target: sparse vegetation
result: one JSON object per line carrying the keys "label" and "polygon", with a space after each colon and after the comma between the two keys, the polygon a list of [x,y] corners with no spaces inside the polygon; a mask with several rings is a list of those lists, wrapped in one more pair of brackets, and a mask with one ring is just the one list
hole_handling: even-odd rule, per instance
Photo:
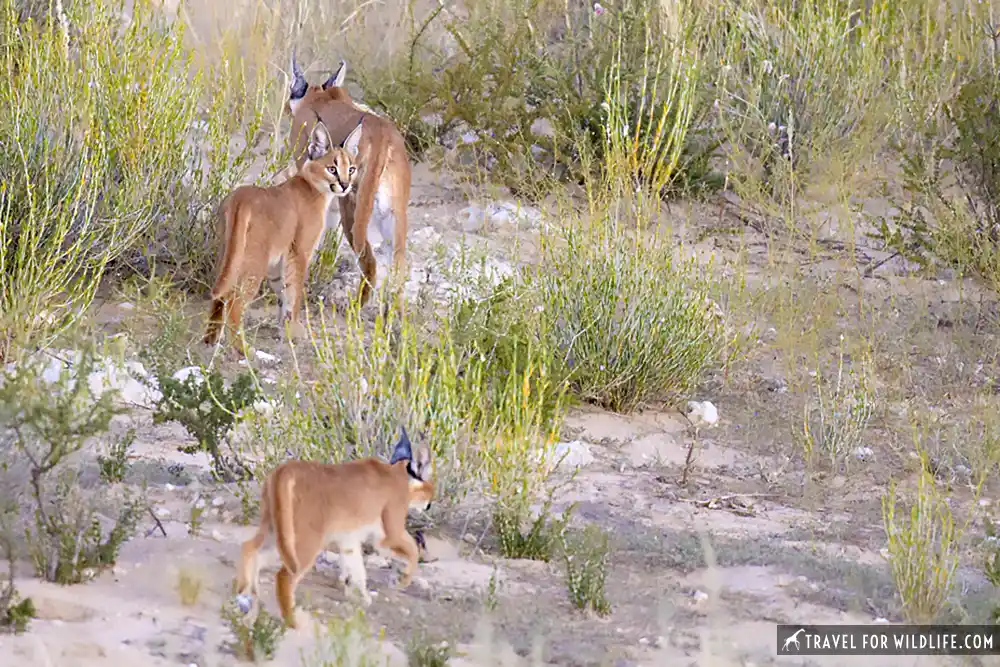
{"label": "sparse vegetation", "polygon": [[123,481],[128,471],[130,449],[135,440],[135,429],[130,427],[125,434],[111,442],[108,448],[107,455],[98,455],[97,459],[102,480],[110,484]]}
{"label": "sparse vegetation", "polygon": [[177,577],[176,588],[182,605],[189,607],[197,604],[199,598],[202,590],[203,580],[199,573],[187,567],[184,567],[178,570]]}
{"label": "sparse vegetation", "polygon": [[[127,493],[120,503],[96,489],[81,488],[75,459],[88,440],[107,431],[111,418],[121,410],[113,404],[114,390],[94,397],[88,379],[95,368],[96,356],[92,347],[84,346],[74,361],[60,369],[57,377],[47,383],[37,360],[26,361],[4,376],[0,392],[0,422],[11,438],[4,448],[18,459],[13,464],[24,472],[21,492],[32,499],[31,517],[25,530],[29,552],[37,573],[47,580],[63,584],[78,583],[102,568],[114,565],[120,547],[132,534],[142,507],[141,502]],[[120,505],[110,529],[105,528],[97,515],[107,513],[103,505],[110,502]]]}
{"label": "sparse vegetation", "polygon": [[220,611],[220,615],[235,639],[231,645],[237,657],[243,660],[256,662],[273,658],[278,645],[286,632],[286,627],[281,619],[271,614],[260,605],[252,615],[245,614],[233,600],[224,603]]}
{"label": "sparse vegetation", "polygon": [[407,656],[408,664],[413,667],[446,667],[453,653],[453,647],[446,641],[436,641],[422,634],[412,637],[407,647]]}
{"label": "sparse vegetation", "polygon": [[166,421],[176,421],[182,424],[196,441],[195,445],[181,446],[180,450],[186,453],[204,452],[210,456],[214,472],[221,480],[230,481],[244,479],[252,473],[239,459],[237,451],[227,455],[223,449],[226,439],[242,410],[253,405],[260,395],[260,390],[252,373],[241,373],[228,385],[223,375],[214,367],[206,370],[200,369],[188,373],[181,380],[163,373],[156,378],[163,395],[153,415],[154,424]]}
{"label": "sparse vegetation", "polygon": [[13,582],[16,570],[16,555],[12,532],[7,520],[10,512],[5,511],[1,516],[4,520],[0,522],[0,553],[6,562],[7,570],[5,580],[0,588],[0,632],[20,634],[26,631],[31,620],[36,612],[33,600],[29,597],[22,600]]}
{"label": "sparse vegetation", "polygon": [[[494,508],[492,518],[500,554],[506,558],[523,558],[548,562],[557,551],[561,538],[571,517],[573,506],[568,507],[561,517],[555,518],[550,515],[551,497],[547,498],[535,517],[531,518],[530,506],[524,497],[520,496],[498,501]],[[524,524],[530,524],[528,532],[523,533]]]}
{"label": "sparse vegetation", "polygon": [[951,509],[944,495],[937,487],[933,476],[926,468],[926,461],[922,461],[922,468],[917,480],[916,494],[909,515],[897,515],[897,487],[893,483],[883,499],[883,519],[888,542],[889,563],[902,603],[902,613],[913,624],[929,624],[934,622],[945,606],[950,595],[959,561],[959,544],[964,527],[956,525]]}
{"label": "sparse vegetation", "polygon": [[[671,512],[690,509],[707,534],[719,518],[753,524],[756,497],[794,509],[795,525],[774,545],[713,537],[722,566],[766,567],[808,577],[808,590],[781,585],[783,596],[908,622],[988,617],[997,591],[956,574],[983,554],[965,548],[986,533],[987,579],[1000,587],[990,516],[1000,483],[1000,331],[996,309],[1000,280],[1000,101],[997,3],[912,0],[624,0],[572,3],[549,0],[361,0],[183,3],[148,0],[0,0],[0,360],[7,366],[0,392],[0,508],[12,505],[0,542],[51,582],[80,583],[112,564],[148,506],[132,492],[141,482],[158,496],[150,549],[198,536],[216,490],[239,495],[242,524],[256,517],[261,475],[289,457],[326,461],[389,455],[400,425],[433,450],[438,493],[429,522],[474,562],[484,534],[499,556],[559,563],[573,607],[603,616],[628,606],[621,618],[648,618],[647,598],[618,588],[652,572],[702,569],[702,542],[664,529]],[[273,340],[274,365],[259,357],[236,363],[199,345],[205,288],[212,282],[219,245],[214,213],[236,183],[266,183],[286,164],[288,60],[294,47],[314,84],[345,58],[350,95],[398,124],[414,160],[405,309],[355,309],[339,285],[355,260],[337,262],[340,233],[330,233],[309,270],[318,297],[306,305],[307,339],[293,348]],[[573,662],[618,637],[592,630],[592,614],[512,621],[526,579],[551,577],[553,566],[518,562],[497,606],[497,578],[475,580],[490,620],[519,635],[527,626],[585,641],[553,641],[548,662]],[[107,339],[152,372],[146,387],[163,394],[152,419],[129,401],[139,429],[109,440],[110,421],[123,409],[92,374],[100,365],[91,350],[74,358],[58,379],[51,348],[77,346],[82,335]],[[364,615],[331,621],[307,667],[382,664]],[[129,460],[169,428],[180,423],[193,440],[181,450],[208,454],[217,487],[190,464]],[[249,660],[271,656],[283,630],[263,609],[253,621],[226,607],[239,655]],[[446,565],[403,594],[414,616],[386,630],[403,647],[430,597],[437,611],[458,598],[437,589]],[[550,460],[557,449],[571,452],[582,474],[568,483],[585,531],[550,513],[553,485],[569,475]],[[33,612],[8,575],[0,589],[0,629],[22,632]],[[675,412],[693,399],[713,401],[721,418],[712,430],[687,429]],[[817,554],[847,544],[869,555],[887,545],[889,566],[826,561]],[[412,664],[445,664],[451,653],[416,633],[409,649]],[[182,571],[176,586],[182,605],[197,604],[203,584]],[[448,638],[468,635],[466,608],[439,619]],[[679,638],[715,613],[671,621]],[[860,525],[881,508],[886,542]],[[279,399],[273,415],[262,416],[265,390]],[[927,432],[914,448],[912,414]],[[820,505],[822,521],[798,521]],[[267,323],[255,345],[271,346]],[[537,595],[539,614],[558,613]]]}
{"label": "sparse vegetation", "polygon": [[382,667],[388,664],[388,657],[379,655],[364,612],[359,609],[353,613],[341,618],[330,618],[318,628],[315,646],[311,652],[303,654],[302,661],[303,667]]}
{"label": "sparse vegetation", "polygon": [[575,531],[564,531],[560,536],[560,551],[564,562],[566,583],[570,598],[576,608],[591,611],[601,616],[609,615],[613,609],[605,594],[605,584],[610,564],[609,536],[603,529],[593,524],[588,524],[584,529]]}

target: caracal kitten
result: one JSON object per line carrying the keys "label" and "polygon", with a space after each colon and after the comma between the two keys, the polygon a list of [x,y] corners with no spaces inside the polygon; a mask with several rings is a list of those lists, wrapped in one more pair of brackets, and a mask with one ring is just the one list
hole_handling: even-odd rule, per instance
{"label": "caracal kitten", "polygon": [[428,510],[434,496],[429,448],[421,446],[414,455],[404,428],[390,462],[369,458],[334,464],[295,460],[282,463],[265,479],[260,504],[260,523],[256,535],[242,544],[235,591],[240,595],[252,595],[256,604],[259,587],[258,552],[273,531],[282,566],[276,575],[276,594],[283,618],[289,627],[297,627],[294,611],[295,590],[302,578],[312,567],[319,553],[332,541],[339,546],[341,565],[340,579],[345,588],[353,583],[365,607],[371,603],[361,545],[368,540],[378,540],[377,546],[405,559],[406,567],[399,581],[401,590],[409,585],[418,563],[418,545],[406,529],[407,509]]}
{"label": "caracal kitten", "polygon": [[332,146],[328,129],[321,121],[312,128],[303,166],[296,174],[281,184],[265,187],[246,185],[237,188],[223,201],[219,223],[224,226],[225,249],[219,274],[211,293],[213,303],[204,342],[214,346],[227,319],[240,355],[246,347],[241,330],[242,313],[246,304],[256,296],[265,277],[278,297],[279,307],[279,326],[289,323],[293,337],[298,335],[298,315],[303,299],[304,285],[309,265],[324,234],[326,213],[333,199],[347,197],[355,186],[357,175],[355,160],[363,133],[362,123],[358,123],[339,146]]}

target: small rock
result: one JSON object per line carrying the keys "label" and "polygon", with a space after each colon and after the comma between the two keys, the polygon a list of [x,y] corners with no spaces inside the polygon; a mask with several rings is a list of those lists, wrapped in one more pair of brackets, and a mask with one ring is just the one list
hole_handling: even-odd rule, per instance
{"label": "small rock", "polygon": [[853,453],[855,458],[861,461],[866,461],[871,459],[875,456],[872,448],[866,446],[862,446],[855,449]]}
{"label": "small rock", "polygon": [[220,496],[216,496],[212,501],[212,505],[217,508],[222,506],[225,504],[225,500]]}
{"label": "small rock", "polygon": [[176,488],[173,484],[167,483],[164,486],[165,491],[174,491]]}
{"label": "small rock", "polygon": [[708,594],[700,590],[696,590],[691,596],[694,601],[699,603],[708,600],[709,596]]}
{"label": "small rock", "polygon": [[277,364],[280,359],[276,356],[260,350],[256,350],[255,354],[258,360],[259,361],[264,364]]}
{"label": "small rock", "polygon": [[223,535],[216,529],[211,530],[210,538],[218,542],[223,542]]}
{"label": "small rock", "polygon": [[245,595],[241,594],[236,596],[235,600],[237,605],[241,612],[245,614],[249,612],[252,606],[252,597]]}
{"label": "small rock", "polygon": [[118,305],[119,309],[128,311],[134,309],[135,305],[130,302],[125,301],[127,302],[123,302]]}
{"label": "small rock", "polygon": [[888,619],[882,617],[878,617],[874,619],[873,623],[878,623],[882,624],[889,623]]}
{"label": "small rock", "polygon": [[649,640],[645,637],[643,637],[639,639],[639,644],[643,646],[645,646],[649,644]]}
{"label": "small rock", "polygon": [[155,511],[156,516],[159,518],[168,518],[171,514],[170,510],[164,507],[158,507]]}
{"label": "small rock", "polygon": [[687,417],[696,425],[703,425],[712,426],[716,424],[719,418],[717,409],[711,402],[707,401],[700,402],[696,401],[689,401],[687,404],[688,410]]}
{"label": "small rock", "polygon": [[418,589],[425,592],[429,592],[431,589],[430,583],[426,579],[422,577],[414,577],[412,580],[412,584]]}
{"label": "small rock", "polygon": [[466,533],[462,538],[465,543],[472,545],[477,545],[478,539],[471,533]]}

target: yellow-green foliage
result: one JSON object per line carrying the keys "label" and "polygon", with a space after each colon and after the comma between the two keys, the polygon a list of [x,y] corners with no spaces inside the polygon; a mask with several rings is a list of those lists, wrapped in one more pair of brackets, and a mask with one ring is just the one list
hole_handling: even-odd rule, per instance
{"label": "yellow-green foliage", "polygon": [[249,146],[232,154],[229,146],[234,130],[253,138],[260,128],[259,100],[246,99],[238,60],[217,69],[195,67],[190,50],[184,44],[185,24],[164,18],[149,0],[136,1],[127,22],[116,2],[68,3],[66,11],[22,22],[15,0],[1,0],[0,5],[0,136],[0,170],[3,174],[0,197],[0,354],[28,341],[37,344],[71,325],[92,300],[102,275],[127,252],[136,251],[153,238],[166,243],[161,249],[183,257],[183,264],[195,273],[212,268],[205,241],[215,228],[206,222],[219,194],[245,173],[251,155]]}
{"label": "yellow-green foliage", "polygon": [[895,484],[891,484],[889,490],[883,497],[883,520],[887,537],[890,569],[902,602],[903,615],[912,623],[919,624],[933,623],[946,604],[954,582],[955,573],[959,563],[959,543],[964,527],[956,527],[951,509],[944,495],[937,487],[933,476],[924,464],[917,479],[916,496],[908,514],[897,515],[897,497]]}

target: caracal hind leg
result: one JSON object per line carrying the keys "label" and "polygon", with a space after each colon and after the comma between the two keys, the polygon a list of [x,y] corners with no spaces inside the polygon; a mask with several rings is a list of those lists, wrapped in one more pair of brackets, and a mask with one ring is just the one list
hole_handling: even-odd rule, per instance
{"label": "caracal hind leg", "polygon": [[237,588],[237,593],[241,595],[250,595],[257,599],[259,595],[259,551],[271,532],[271,521],[269,505],[266,498],[262,498],[260,514],[260,523],[257,533],[251,538],[242,543],[241,550],[241,565],[238,573]]}
{"label": "caracal hind leg", "polygon": [[276,297],[278,309],[278,318],[277,320],[279,329],[283,328],[285,308],[286,308],[285,281],[285,266],[284,257],[268,269],[268,279],[269,285]]}
{"label": "caracal hind leg", "polygon": [[243,313],[247,302],[254,297],[259,290],[262,279],[256,275],[243,279],[229,301],[228,324],[233,336],[233,343],[238,355],[244,358],[248,348],[244,337],[243,326]]}
{"label": "caracal hind leg", "polygon": [[218,340],[225,321],[225,309],[226,303],[224,299],[213,299],[207,329],[202,342],[207,345],[215,345]]}
{"label": "caracal hind leg", "polygon": [[295,612],[295,594],[297,587],[306,574],[311,570],[323,545],[321,540],[310,536],[300,536],[296,541],[294,548],[296,556],[299,562],[299,570],[293,573],[288,567],[287,562],[283,564],[276,577],[276,592],[281,613],[287,626],[294,629],[299,628]]}
{"label": "caracal hind leg", "polygon": [[364,249],[362,253],[359,257],[359,262],[362,274],[359,289],[359,306],[364,307],[367,303],[376,282],[376,270],[377,268],[375,254],[369,242],[365,241]]}
{"label": "caracal hind leg", "polygon": [[293,248],[291,252],[286,256],[284,282],[285,280],[285,297],[286,309],[283,314],[283,328],[287,323],[289,339],[293,340],[298,339],[302,333],[299,322],[299,314],[302,306],[305,277],[308,259],[297,248]]}

